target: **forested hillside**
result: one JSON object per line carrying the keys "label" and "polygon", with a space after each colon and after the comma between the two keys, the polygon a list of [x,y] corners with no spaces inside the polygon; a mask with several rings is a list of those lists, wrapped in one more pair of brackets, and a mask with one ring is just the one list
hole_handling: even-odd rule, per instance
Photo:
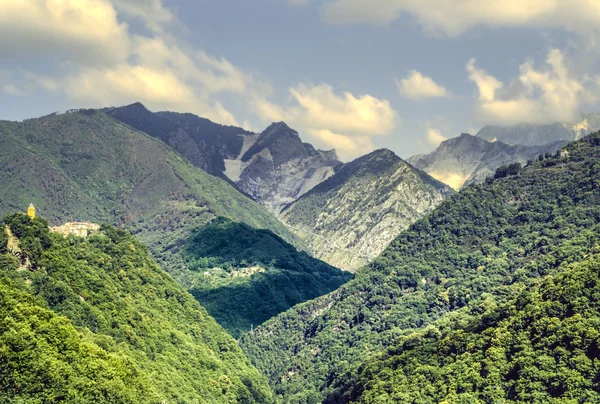
{"label": "forested hillside", "polygon": [[376,260],[358,272],[355,279],[328,295],[297,306],[269,321],[242,340],[242,346],[252,360],[268,377],[276,393],[291,403],[318,402],[326,399],[330,402],[344,402],[346,398],[343,393],[356,384],[359,367],[403,336],[411,329],[426,326],[448,313],[478,301],[485,292],[500,296],[513,293],[514,284],[529,285],[537,279],[560,273],[566,264],[583,261],[600,243],[600,134],[594,134],[567,146],[566,153],[537,161],[521,170],[501,170],[497,179],[470,186],[445,201],[431,214],[413,225],[394,240]]}
{"label": "forested hillside", "polygon": [[600,246],[595,246],[593,255],[580,262],[558,266],[559,275],[536,279],[528,289],[517,283],[510,294],[498,296],[486,295],[466,309],[446,316],[425,328],[402,337],[383,355],[367,365],[361,372],[358,382],[346,397],[352,401],[367,403],[409,402],[413,403],[452,402],[483,402],[492,403],[512,401],[525,402],[600,402],[600,270]]}
{"label": "forested hillside", "polygon": [[352,274],[340,270],[297,250],[278,236],[267,230],[256,230],[245,224],[233,222],[225,218],[218,218],[209,225],[196,231],[186,242],[183,253],[186,265],[195,275],[190,291],[215,319],[235,337],[239,337],[243,333],[297,304],[325,294],[337,288],[352,278]]}
{"label": "forested hillside", "polygon": [[195,167],[164,143],[117,121],[99,111],[83,110],[78,112],[47,116],[22,122],[0,121],[0,214],[22,210],[31,203],[54,225],[69,221],[109,222],[134,231],[168,270],[182,282],[186,282],[186,272],[179,255],[181,244],[193,229],[206,224],[215,216],[225,216],[258,228],[266,228],[298,246],[300,241],[263,208],[225,182]]}
{"label": "forested hillside", "polygon": [[21,214],[14,214],[4,220],[0,241],[0,380],[3,387],[0,396],[9,402],[33,402],[48,403],[61,402],[151,403],[174,402],[197,403],[267,403],[272,401],[272,395],[264,378],[246,359],[236,343],[195,300],[149,258],[146,248],[128,233],[110,226],[103,226],[100,231],[87,239],[50,233],[45,219],[32,220]]}

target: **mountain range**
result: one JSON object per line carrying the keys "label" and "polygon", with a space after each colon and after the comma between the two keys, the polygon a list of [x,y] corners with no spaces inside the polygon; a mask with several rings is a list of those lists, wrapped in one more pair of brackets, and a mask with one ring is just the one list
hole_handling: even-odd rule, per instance
{"label": "mountain range", "polygon": [[[283,122],[275,122],[260,133],[215,123],[189,113],[151,112],[137,102],[126,107],[76,110],[18,122],[0,121],[0,214],[7,214],[0,229],[0,363],[1,402],[242,402],[246,403],[529,402],[597,402],[600,396],[598,281],[600,274],[600,133],[585,135],[595,124],[595,115],[587,115],[581,123],[494,129],[446,140],[434,152],[404,160],[384,148],[342,164],[334,152],[317,150]],[[78,224],[49,228],[67,221],[86,221],[86,232],[68,232]],[[31,201],[38,209],[19,214]]]}
{"label": "mountain range", "polygon": [[[264,208],[223,180],[198,168],[163,142],[118,121],[98,110],[84,110],[19,122],[0,122],[0,171],[1,175],[0,214],[19,211],[30,203],[35,205],[39,213],[54,225],[75,221],[111,223],[132,231],[150,250],[154,258],[186,289],[193,289],[196,297],[208,294],[229,300],[229,304],[209,305],[212,315],[219,319],[230,318],[222,324],[235,335],[298,303],[331,291],[349,279],[351,275],[298,252],[295,248],[304,246],[303,242]],[[187,253],[191,250],[190,243],[199,244],[194,237],[198,230],[221,218],[270,232],[268,238],[253,237],[248,240],[270,240],[271,255],[247,266],[259,265],[267,272],[253,276],[236,277],[235,284],[224,285],[224,272],[212,267],[208,274],[197,270],[190,270]],[[248,296],[264,293],[265,288],[278,291],[267,298],[264,294],[256,298],[264,307],[250,312],[251,303],[233,314],[236,290],[245,290]],[[293,256],[282,259],[282,250]],[[253,234],[251,228],[244,228],[247,236]]]}
{"label": "mountain range", "polygon": [[258,135],[238,127],[220,125],[194,115],[169,112],[149,112],[140,102],[123,107],[103,109],[107,114],[170,145],[193,164],[209,173],[228,180],[274,214],[278,214],[282,208],[334,173],[336,167],[340,164],[334,151],[319,151],[307,143],[302,142],[297,132],[290,128],[284,122],[274,123]]}
{"label": "mountain range", "polygon": [[[357,272],[355,279],[329,294],[300,305],[272,319],[241,340],[242,347],[256,366],[269,378],[271,385],[284,402],[347,402],[358,394],[369,402],[362,392],[368,390],[381,397],[382,402],[402,401],[402,397],[443,397],[452,401],[456,395],[475,400],[490,397],[476,385],[463,386],[462,380],[470,376],[465,366],[435,385],[411,384],[405,395],[386,380],[397,376],[403,384],[402,371],[391,361],[382,362],[363,374],[366,365],[386,351],[390,355],[402,355],[402,344],[394,351],[394,343],[405,341],[410,349],[420,342],[438,341],[435,333],[427,340],[418,332],[410,339],[412,330],[422,329],[438,320],[453,324],[453,312],[469,307],[484,313],[488,299],[500,306],[518,290],[530,287],[536,279],[558,275],[572,263],[585,261],[591,253],[599,251],[600,202],[600,132],[567,146],[564,153],[534,162],[516,173],[466,187],[440,204],[433,212],[396,237],[377,259]],[[538,385],[536,377],[526,377],[526,384],[511,394],[509,382],[519,380],[523,371],[508,368],[494,396],[501,400],[527,401],[535,391],[541,398],[578,396],[578,390],[570,385],[568,370],[553,373],[562,390],[552,393],[544,383]],[[598,360],[600,352],[593,348],[597,337],[592,337],[590,351],[582,352],[581,366],[573,364],[573,378],[585,375],[587,363]],[[567,369],[580,351],[564,351],[565,356],[548,358],[547,367]],[[499,366],[510,366],[512,351],[495,358]],[[588,379],[584,392],[592,394],[598,381]],[[530,356],[543,361],[543,351],[530,351]],[[589,315],[578,310],[560,316]],[[422,348],[433,355],[436,344]],[[467,345],[459,348],[468,352],[477,348]],[[423,358],[433,365],[435,356]],[[535,365],[523,362],[521,369]],[[542,335],[551,335],[553,331],[549,328]],[[360,372],[368,379],[356,378]],[[590,313],[595,324],[599,319]],[[377,375],[369,381],[369,374]],[[590,269],[599,267],[594,262]]]}
{"label": "mountain range", "polygon": [[593,132],[600,130],[600,113],[588,113],[582,115],[580,120],[576,122],[560,122],[548,124],[522,124],[506,126],[485,126],[475,135],[492,142],[499,141],[513,145],[537,146],[558,141],[572,141],[577,140]]}
{"label": "mountain range", "polygon": [[559,140],[539,146],[509,145],[500,141],[490,142],[481,137],[464,133],[457,137],[442,142],[438,148],[430,154],[413,156],[406,161],[413,166],[423,170],[438,180],[447,184],[456,190],[473,182],[480,182],[493,175],[498,167],[515,163],[525,164],[529,160],[537,159],[540,154],[553,153],[565,145],[567,141]]}

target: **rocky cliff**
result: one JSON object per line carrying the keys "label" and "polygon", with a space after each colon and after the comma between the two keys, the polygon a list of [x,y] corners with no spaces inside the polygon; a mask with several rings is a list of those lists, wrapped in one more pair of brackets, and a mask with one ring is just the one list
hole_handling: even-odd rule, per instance
{"label": "rocky cliff", "polygon": [[334,174],[336,167],[341,165],[334,151],[324,151],[316,150],[312,145],[302,142],[297,132],[282,122],[271,125],[259,135],[244,135],[244,144],[237,158],[225,160],[225,174],[245,192],[276,215],[288,204],[294,201],[311,189]]}

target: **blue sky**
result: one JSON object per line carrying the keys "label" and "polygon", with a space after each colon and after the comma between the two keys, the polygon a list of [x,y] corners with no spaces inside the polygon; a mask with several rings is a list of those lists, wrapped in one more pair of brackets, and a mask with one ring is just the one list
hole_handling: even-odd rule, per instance
{"label": "blue sky", "polygon": [[150,109],[192,112],[218,122],[239,125],[259,131],[273,121],[283,120],[299,131],[303,139],[323,149],[336,148],[343,159],[350,159],[380,147],[390,148],[402,157],[431,150],[442,140],[466,132],[475,132],[485,124],[541,123],[578,120],[578,112],[599,111],[600,55],[596,45],[600,21],[600,1],[591,0],[267,0],[0,0],[0,119],[17,120],[71,108],[122,105],[141,100]]}

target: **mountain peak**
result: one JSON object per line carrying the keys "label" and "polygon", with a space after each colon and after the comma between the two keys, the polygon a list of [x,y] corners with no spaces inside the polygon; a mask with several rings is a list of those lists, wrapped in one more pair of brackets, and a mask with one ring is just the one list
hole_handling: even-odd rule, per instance
{"label": "mountain peak", "polygon": [[117,107],[112,110],[125,110],[131,112],[131,111],[135,111],[147,113],[151,113],[150,112],[141,102],[136,102],[131,104],[120,107]]}

